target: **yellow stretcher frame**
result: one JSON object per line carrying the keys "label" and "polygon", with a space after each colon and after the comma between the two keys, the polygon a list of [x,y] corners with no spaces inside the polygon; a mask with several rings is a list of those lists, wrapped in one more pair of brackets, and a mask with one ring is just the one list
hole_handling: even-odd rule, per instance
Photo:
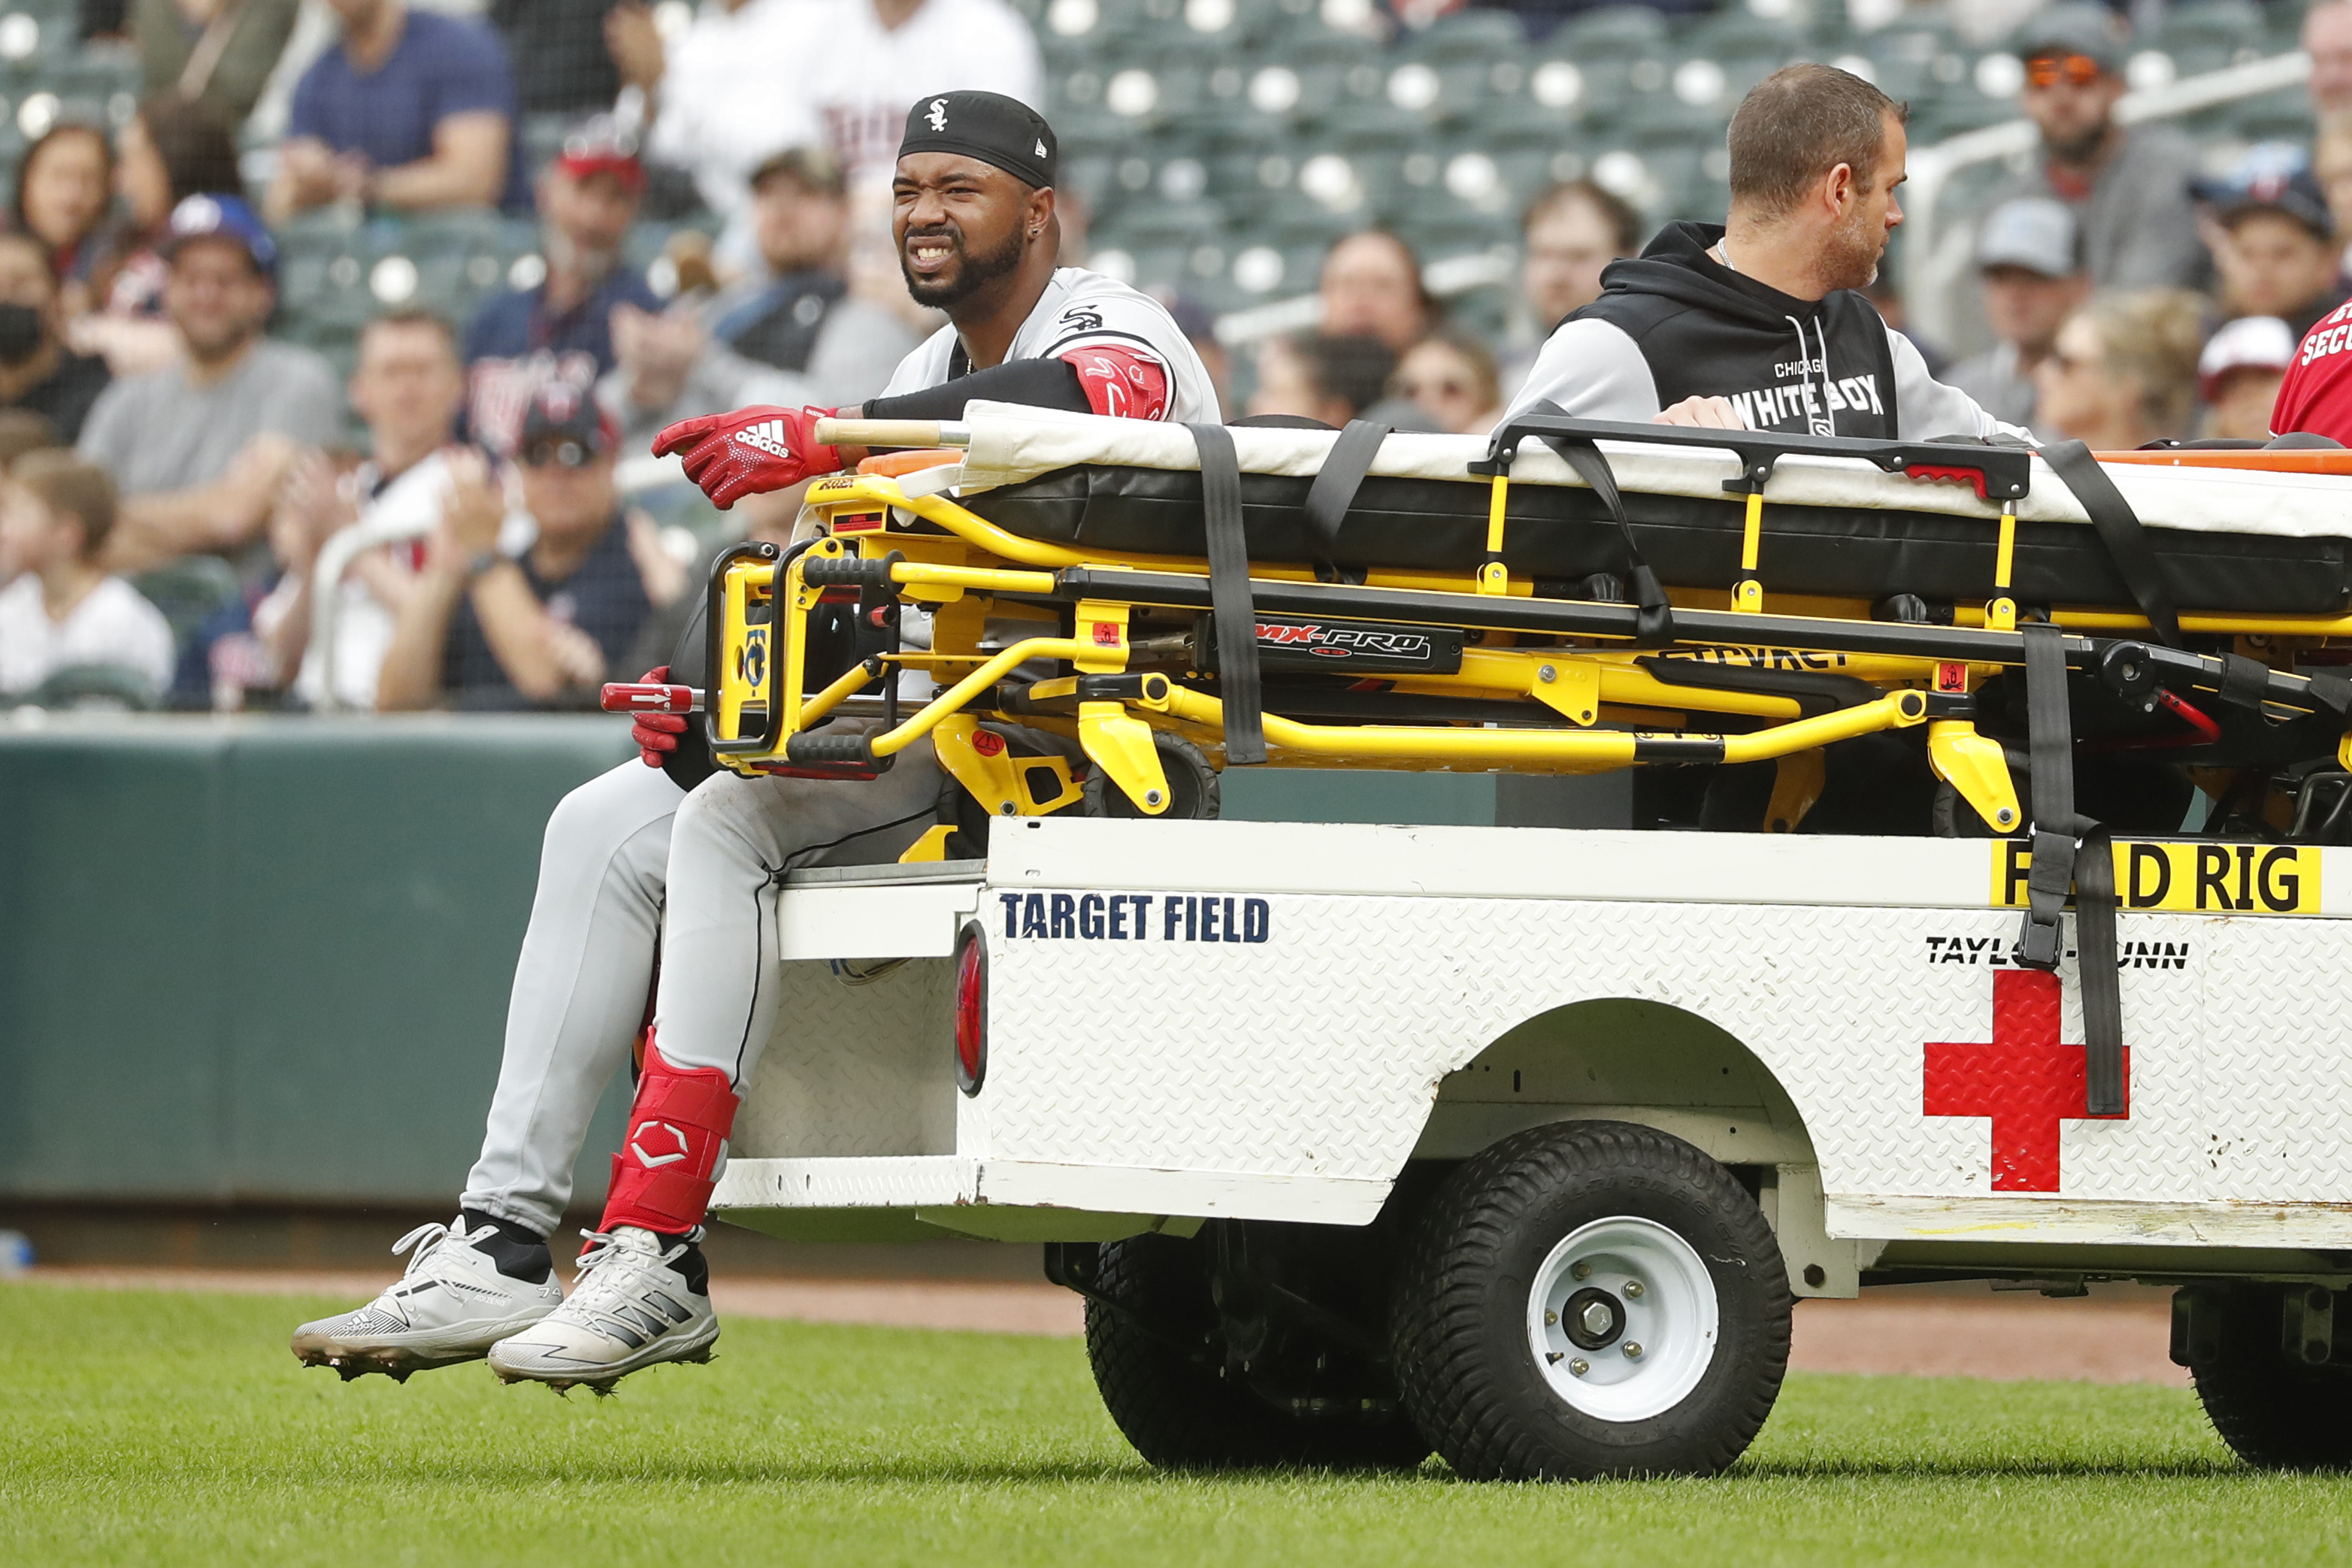
{"label": "yellow stretcher frame", "polygon": [[[908,493],[898,476],[960,455],[944,451],[889,458],[890,471],[840,475],[814,484],[804,503],[819,521],[820,535],[785,565],[780,590],[773,561],[734,559],[722,565],[710,710],[721,763],[741,773],[794,771],[787,749],[878,679],[872,662],[806,693],[801,631],[824,588],[807,581],[812,565],[858,560],[885,576],[900,601],[933,611],[933,647],[885,658],[888,669],[927,668],[940,689],[929,702],[866,737],[869,757],[880,763],[929,738],[942,765],[993,814],[1035,816],[1067,809],[1081,798],[1065,763],[976,750],[982,717],[1066,733],[1146,816],[1164,813],[1173,798],[1151,734],[1164,731],[1197,743],[1221,767],[1223,703],[1151,669],[1115,697],[1080,697],[1078,677],[1130,672],[1129,616],[1154,606],[1153,580],[1169,584],[1160,605],[1180,605],[1210,569],[1201,557],[1091,553],[1009,532],[935,489]],[[2004,751],[1964,717],[1934,714],[1929,695],[1965,697],[1997,671],[2022,663],[2022,644],[1963,660],[1863,651],[1807,649],[1788,640],[1788,628],[1871,618],[1866,603],[1780,595],[1769,614],[1758,566],[1768,511],[1759,492],[1748,497],[1738,580],[1720,590],[1670,589],[1677,608],[1727,607],[1770,649],[1717,640],[1642,649],[1601,635],[1525,645],[1485,606],[1533,595],[1533,583],[1488,563],[1455,573],[1370,569],[1363,586],[1457,598],[1466,641],[1458,672],[1378,678],[1398,693],[1496,704],[1496,721],[1475,725],[1305,723],[1269,712],[1263,720],[1270,761],[1288,765],[1580,773],[1668,761],[1780,762],[1768,828],[1793,829],[1821,789],[1821,747],[1862,734],[1927,725],[1929,764],[1998,832],[2024,825]],[[1825,668],[1885,689],[1885,696],[1807,718],[1791,697],[1668,683],[1636,661],[1655,657]],[[998,596],[1065,597],[1056,573],[1075,567],[1137,574],[1122,596],[1076,602],[1072,636],[1028,637],[991,651],[980,640]],[[1019,666],[1040,658],[1066,665],[1076,675],[1032,692],[1077,698],[1074,716],[981,713],[972,705]],[[2352,616],[2182,616],[2184,630],[2298,642],[2352,637]],[[1983,606],[1958,610],[1957,626],[2011,634],[2018,613],[2007,587],[2016,518],[2005,507]],[[2051,612],[2068,632],[2126,632],[2147,624],[2134,613],[2088,606]],[[1316,583],[1311,565],[1252,563],[1252,580],[1270,584]],[[1694,731],[1695,715],[1767,721],[1744,734]],[[1495,477],[1490,534],[1501,534],[1506,476]],[[754,717],[763,730],[780,703],[771,744],[744,748]]]}

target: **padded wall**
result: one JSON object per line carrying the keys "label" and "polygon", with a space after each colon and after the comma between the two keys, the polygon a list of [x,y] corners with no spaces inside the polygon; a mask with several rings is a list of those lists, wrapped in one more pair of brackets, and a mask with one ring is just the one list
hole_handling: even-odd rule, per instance
{"label": "padded wall", "polygon": [[[563,792],[629,754],[617,721],[588,717],[383,719],[121,719],[23,729],[0,720],[0,1196],[20,1199],[440,1204],[453,1199],[473,1158],[496,1075],[510,970],[528,914],[543,821]],[[1228,816],[1267,820],[1617,826],[1625,823],[1625,777],[1574,779],[1250,769],[1226,776]],[[597,1197],[624,1107],[609,1093],[579,1169],[579,1199]]]}

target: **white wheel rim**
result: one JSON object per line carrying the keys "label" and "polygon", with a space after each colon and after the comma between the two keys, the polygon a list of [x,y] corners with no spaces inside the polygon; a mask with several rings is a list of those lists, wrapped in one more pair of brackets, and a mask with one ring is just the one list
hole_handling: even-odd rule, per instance
{"label": "white wheel rim", "polygon": [[1527,1328],[1535,1363],[1553,1392],[1574,1409],[1612,1423],[1641,1421],[1672,1409],[1691,1393],[1712,1363],[1718,1332],[1717,1296],[1704,1261],[1689,1244],[1667,1226],[1635,1216],[1612,1216],[1582,1226],[1558,1243],[1538,1271],[1528,1299]]}

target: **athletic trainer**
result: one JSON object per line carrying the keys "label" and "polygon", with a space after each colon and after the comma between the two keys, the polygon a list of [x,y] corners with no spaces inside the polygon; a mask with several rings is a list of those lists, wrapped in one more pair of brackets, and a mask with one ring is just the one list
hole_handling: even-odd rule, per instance
{"label": "athletic trainer", "polygon": [[1613,262],[1602,273],[1602,297],[1570,315],[1548,340],[1505,420],[1549,403],[1570,416],[1593,419],[1901,439],[2027,432],[1995,420],[1964,393],[1934,381],[1915,345],[1886,325],[1861,290],[1874,279],[1889,237],[1903,216],[1894,192],[1905,178],[1906,109],[1858,77],[1823,65],[1785,68],[1748,92],[1728,131],[1730,203],[1727,225],[1668,224],[1639,258]]}

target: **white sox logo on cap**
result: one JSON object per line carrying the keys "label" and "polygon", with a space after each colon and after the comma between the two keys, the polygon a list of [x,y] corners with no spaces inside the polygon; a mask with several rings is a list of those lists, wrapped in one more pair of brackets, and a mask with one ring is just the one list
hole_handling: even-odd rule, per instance
{"label": "white sox logo on cap", "polygon": [[927,119],[934,132],[944,132],[947,120],[944,99],[933,99],[927,113]]}

